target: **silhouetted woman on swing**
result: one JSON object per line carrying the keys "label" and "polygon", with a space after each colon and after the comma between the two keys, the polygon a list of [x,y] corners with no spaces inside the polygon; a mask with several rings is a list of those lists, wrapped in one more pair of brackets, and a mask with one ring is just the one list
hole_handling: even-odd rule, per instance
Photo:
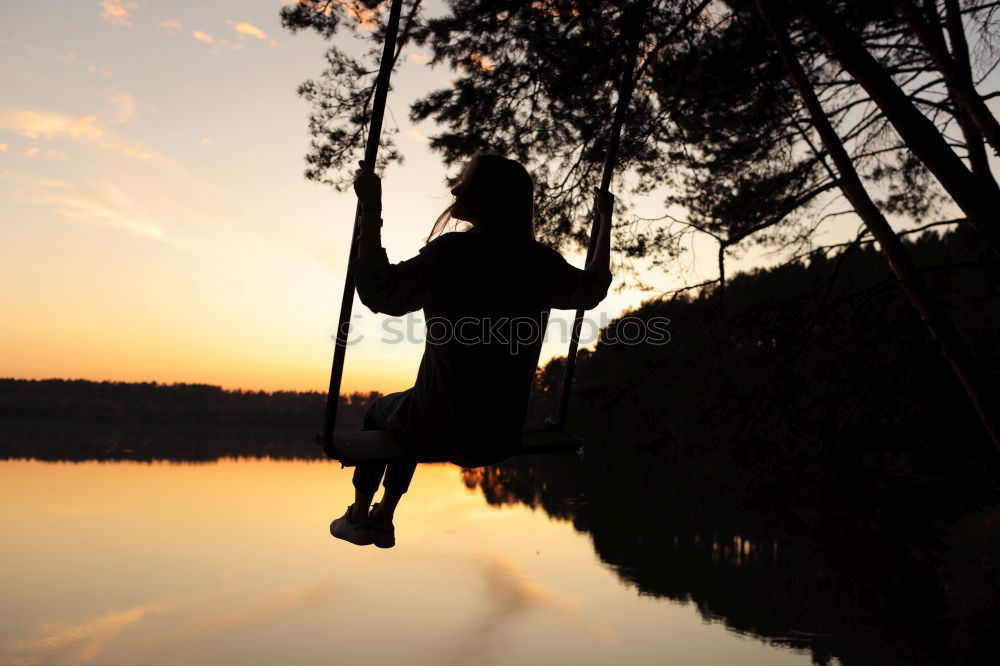
{"label": "silhouetted woman on swing", "polygon": [[[380,240],[381,181],[363,161],[353,184],[362,206],[358,256],[351,262],[360,300],[373,312],[398,316],[424,309],[427,340],[414,387],[374,399],[366,412],[364,429],[390,429],[412,452],[444,452],[451,462],[468,468],[504,461],[519,442],[543,337],[544,314],[549,309],[592,309],[604,299],[612,278],[609,266],[612,195],[594,191],[601,219],[595,255],[584,271],[569,265],[558,252],[535,240],[533,180],[523,165],[502,155],[487,153],[474,156],[451,191],[456,200],[438,217],[424,247],[411,259],[390,265]],[[355,502],[331,526],[332,535],[359,545],[393,546],[395,542],[392,518],[396,506],[408,488],[417,464],[416,460],[394,459],[387,462],[360,462],[354,471]],[[472,223],[466,230],[442,233],[451,219]],[[368,511],[383,475],[384,497]]]}

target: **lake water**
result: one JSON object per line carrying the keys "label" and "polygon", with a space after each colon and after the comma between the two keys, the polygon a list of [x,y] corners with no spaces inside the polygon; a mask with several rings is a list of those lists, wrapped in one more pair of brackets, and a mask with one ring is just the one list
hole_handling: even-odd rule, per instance
{"label": "lake water", "polygon": [[760,465],[751,469],[592,441],[585,455],[524,456],[484,469],[422,464],[395,514],[397,546],[388,550],[350,545],[329,535],[329,523],[353,501],[352,469],[324,459],[233,458],[226,451],[269,451],[289,458],[319,455],[306,432],[256,429],[5,424],[0,436],[0,664],[425,664],[595,664],[900,666],[997,663],[996,636],[1000,636],[1000,509],[990,505],[963,510],[942,505],[950,492],[935,479],[891,489],[815,470],[792,476]]}
{"label": "lake water", "polygon": [[707,619],[694,603],[678,603],[646,594],[597,557],[590,535],[538,508],[488,505],[479,487],[470,489],[457,466],[422,465],[396,513],[397,547],[385,550],[355,546],[330,537],[328,525],[351,501],[350,470],[330,462],[227,459],[212,463],[0,461],[0,528],[2,536],[0,659],[9,664],[435,664],[810,664],[809,652],[774,645]]}

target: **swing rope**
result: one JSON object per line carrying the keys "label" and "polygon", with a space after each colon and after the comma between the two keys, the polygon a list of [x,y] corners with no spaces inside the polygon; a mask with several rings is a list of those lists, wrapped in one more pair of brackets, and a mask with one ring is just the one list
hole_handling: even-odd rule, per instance
{"label": "swing rope", "polygon": [[[616,107],[608,139],[600,184],[600,192],[603,197],[608,194],[617,160],[622,128],[636,83],[635,67],[642,38],[646,7],[645,2],[635,14],[626,14],[626,22],[631,24],[631,47],[627,53],[618,86]],[[576,363],[580,331],[585,310],[579,308],[575,314],[570,343],[560,391],[555,429],[563,430],[567,418],[570,394]],[[585,265],[589,265],[596,251],[600,222],[600,213],[595,200],[592,212],[592,219]]]}
{"label": "swing rope", "polygon": [[[631,49],[627,54],[618,89],[618,97],[603,165],[600,189],[603,195],[608,192],[617,161],[621,133],[636,84],[650,58],[656,54],[662,46],[668,44],[710,4],[711,0],[702,0],[689,9],[654,48],[648,51],[637,71],[636,66],[649,2],[633,8],[634,14],[625,13],[626,21],[631,17],[632,38]],[[568,405],[577,356],[579,337],[584,310],[577,310],[572,330],[570,346],[562,380],[556,419],[552,424],[556,430],[563,430],[568,414]],[[589,264],[596,250],[600,219],[595,201],[585,265]]]}
{"label": "swing rope", "polygon": [[[355,280],[350,262],[348,262],[342,299],[340,316],[336,334],[336,341],[327,398],[321,443],[327,455],[332,458],[338,455],[333,445],[333,436],[336,420],[352,309],[355,292]],[[403,0],[393,0],[386,27],[386,36],[380,63],[380,70],[377,78],[364,159],[366,164],[375,167],[390,78],[393,65],[399,22]],[[358,237],[361,212],[361,201],[357,200],[349,256],[352,260],[357,254]]]}

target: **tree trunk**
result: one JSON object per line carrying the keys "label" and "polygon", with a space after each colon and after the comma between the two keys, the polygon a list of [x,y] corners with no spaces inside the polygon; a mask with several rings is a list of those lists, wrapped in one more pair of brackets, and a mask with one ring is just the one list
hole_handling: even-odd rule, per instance
{"label": "tree trunk", "polygon": [[810,0],[788,0],[811,23],[826,46],[845,69],[869,94],[912,152],[932,172],[991,248],[995,256],[1000,256],[1000,225],[996,222],[1000,212],[1000,192],[983,184],[965,165],[930,120],[925,117],[872,56],[856,36],[851,33],[840,18],[823,3]]}
{"label": "tree trunk", "polygon": [[809,112],[813,124],[838,172],[840,188],[881,248],[904,293],[917,311],[964,390],[970,402],[975,409],[996,451],[1000,453],[1000,435],[989,407],[981,395],[967,348],[947,313],[927,286],[900,240],[866,190],[839,136],[829,120],[804,70],[796,56],[785,28],[777,22],[768,9],[769,0],[757,0],[758,11],[774,39],[791,79]]}

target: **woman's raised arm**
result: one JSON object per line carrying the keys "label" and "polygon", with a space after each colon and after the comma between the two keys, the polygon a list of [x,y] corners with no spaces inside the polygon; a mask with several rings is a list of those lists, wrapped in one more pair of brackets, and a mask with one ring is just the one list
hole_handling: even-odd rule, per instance
{"label": "woman's raised arm", "polygon": [[614,195],[609,192],[603,192],[599,188],[595,188],[595,203],[600,219],[600,224],[598,232],[597,245],[590,264],[586,267],[589,271],[593,265],[594,270],[600,272],[610,272],[610,235],[614,203]]}
{"label": "woman's raised arm", "polygon": [[604,197],[599,190],[595,190],[595,201],[600,219],[596,249],[590,263],[582,270],[572,266],[560,255],[552,249],[548,305],[556,309],[579,309],[588,310],[594,308],[606,297],[612,278],[610,270],[610,236],[611,220],[614,198],[609,192]]}
{"label": "woman's raised arm", "polygon": [[381,180],[364,161],[359,161],[359,168],[355,173],[354,188],[362,207],[358,253],[359,258],[376,255],[382,250],[380,237],[381,221]]}
{"label": "woman's raised arm", "polygon": [[400,316],[423,308],[430,298],[449,243],[452,239],[450,234],[443,235],[421,248],[418,254],[397,264],[390,264],[381,242],[381,186],[379,178],[362,161],[357,172],[354,185],[362,207],[357,258],[350,260],[359,298],[372,312]]}

